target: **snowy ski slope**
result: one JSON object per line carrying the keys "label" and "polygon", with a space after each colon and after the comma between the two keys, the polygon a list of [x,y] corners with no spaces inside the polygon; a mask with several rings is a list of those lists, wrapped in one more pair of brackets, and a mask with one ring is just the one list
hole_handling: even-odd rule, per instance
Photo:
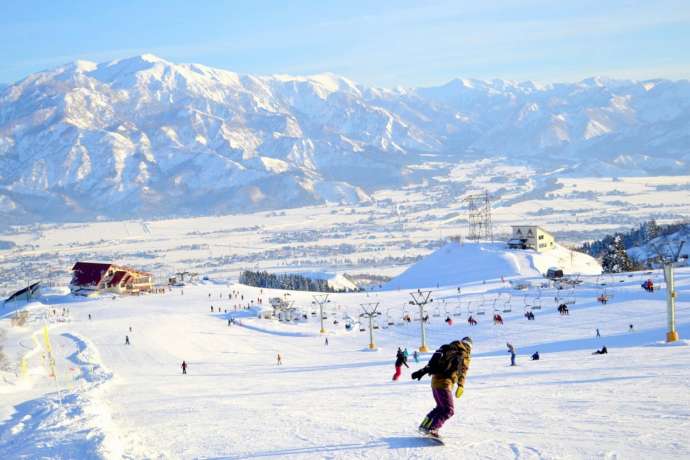
{"label": "snowy ski slope", "polygon": [[[543,277],[519,279],[532,287],[522,292],[498,281],[463,284],[459,301],[457,285],[434,289],[428,332],[430,348],[467,335],[474,337],[474,352],[464,397],[456,403],[456,414],[442,429],[448,446],[437,447],[416,436],[416,426],[433,404],[428,378],[416,383],[409,376],[428,356],[404,369],[401,381],[391,382],[396,347],[418,347],[420,322],[403,323],[404,312],[414,317],[407,290],[331,295],[327,310],[328,347],[319,333],[318,317],[312,315],[311,293],[272,291],[222,283],[181,287],[161,295],[83,300],[55,292],[28,306],[31,315],[25,327],[10,327],[9,313],[0,322],[8,331],[4,351],[15,365],[19,355],[27,355],[28,377],[5,371],[0,389],[0,458],[133,458],[186,459],[287,458],[461,458],[465,459],[638,458],[690,458],[687,435],[690,418],[690,352],[684,341],[673,347],[662,343],[665,331],[665,290],[647,293],[639,285],[648,276],[663,285],[660,272],[586,277],[574,291],[540,287]],[[248,300],[278,296],[291,300],[309,316],[307,322],[289,323],[254,318],[253,310],[233,311],[243,300],[226,298],[235,289]],[[366,352],[369,334],[356,324],[347,332],[344,317],[357,318],[360,303],[380,302],[382,313],[375,335],[379,351]],[[677,272],[678,318],[681,337],[690,338],[690,268]],[[40,349],[43,325],[48,325],[57,371],[57,382],[47,376]],[[511,369],[505,347],[507,340],[518,348],[518,366]],[[571,303],[569,317],[556,314],[555,298]],[[490,324],[494,305],[506,319],[503,327]],[[228,315],[217,310],[231,309],[241,325],[227,326]],[[605,356],[592,356],[592,351],[606,344],[610,352]],[[536,321],[524,319],[525,304],[532,307]],[[604,306],[595,300],[605,290],[611,300]],[[469,312],[480,322],[473,328],[465,323]],[[531,363],[528,356],[538,349],[542,360]],[[181,375],[181,360],[189,362],[188,376]],[[63,308],[70,308],[65,321],[57,321]],[[451,327],[443,322],[447,313],[455,321]],[[276,366],[276,353],[283,356],[283,366]],[[593,337],[598,327],[603,338]],[[123,345],[128,334],[132,345]]]}

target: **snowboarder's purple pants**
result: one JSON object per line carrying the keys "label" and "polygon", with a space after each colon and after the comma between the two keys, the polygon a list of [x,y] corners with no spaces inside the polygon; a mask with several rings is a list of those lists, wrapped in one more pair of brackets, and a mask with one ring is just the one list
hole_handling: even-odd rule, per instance
{"label": "snowboarder's purple pants", "polygon": [[427,417],[432,420],[431,429],[436,430],[440,429],[447,420],[454,415],[454,404],[452,392],[450,389],[444,389],[432,388],[433,396],[436,403],[436,407],[430,411]]}

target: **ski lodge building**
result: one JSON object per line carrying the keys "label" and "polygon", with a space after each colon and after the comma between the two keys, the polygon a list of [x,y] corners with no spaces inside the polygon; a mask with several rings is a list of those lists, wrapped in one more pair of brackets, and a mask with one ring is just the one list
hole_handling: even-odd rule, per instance
{"label": "ski lodge building", "polygon": [[509,248],[514,249],[532,249],[540,253],[550,250],[555,248],[555,239],[553,235],[539,226],[529,225],[512,225],[512,237],[507,243]]}
{"label": "ski lodge building", "polygon": [[141,271],[128,267],[105,263],[77,262],[72,269],[73,273],[72,279],[70,283],[70,289],[74,294],[87,295],[100,291],[106,291],[121,294],[138,294],[144,292],[151,292],[153,288],[153,276],[149,273]]}

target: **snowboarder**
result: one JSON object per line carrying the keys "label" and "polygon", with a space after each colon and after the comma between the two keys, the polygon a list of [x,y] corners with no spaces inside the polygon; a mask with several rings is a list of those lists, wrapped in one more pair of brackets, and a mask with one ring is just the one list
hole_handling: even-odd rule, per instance
{"label": "snowboarder", "polygon": [[508,351],[511,355],[511,366],[516,366],[515,357],[516,359],[516,350],[514,346],[510,343],[506,343],[507,349]]}
{"label": "snowboarder", "polygon": [[532,354],[531,359],[534,360],[539,360],[540,358],[539,352],[537,351],[536,350],[534,354]]}
{"label": "snowboarder", "polygon": [[431,383],[433,396],[437,406],[430,411],[419,426],[419,431],[439,439],[439,430],[443,425],[454,413],[454,405],[452,391],[453,386],[457,384],[457,388],[455,392],[455,397],[460,398],[464,391],[465,380],[471,358],[472,338],[466,336],[460,341],[454,341],[441,347],[434,353],[426,366],[412,373],[412,379],[420,380],[426,374],[430,374],[432,378]]}
{"label": "snowboarder", "polygon": [[186,375],[187,374],[186,369],[187,371],[187,365],[186,361],[183,360],[182,364],[181,365],[182,370],[182,374]]}
{"label": "snowboarder", "polygon": [[396,355],[396,360],[394,365],[395,369],[395,372],[393,376],[392,380],[396,381],[400,377],[402,365],[404,365],[409,368],[409,366],[407,363],[407,358],[401,348],[398,348]]}
{"label": "snowboarder", "polygon": [[129,335],[126,335],[125,340],[125,345],[130,345],[130,340],[128,336]]}
{"label": "snowboarder", "polygon": [[279,352],[277,355],[277,361],[276,365],[282,365],[282,358]]}

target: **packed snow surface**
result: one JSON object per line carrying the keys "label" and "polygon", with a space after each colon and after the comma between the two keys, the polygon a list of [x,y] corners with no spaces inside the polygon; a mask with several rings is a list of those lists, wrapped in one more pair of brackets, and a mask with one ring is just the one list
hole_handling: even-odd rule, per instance
{"label": "packed snow surface", "polygon": [[[434,289],[427,328],[430,349],[469,334],[475,341],[464,397],[456,401],[456,413],[441,430],[447,446],[439,447],[416,435],[416,427],[433,405],[428,377],[419,382],[410,379],[410,372],[426,363],[427,353],[416,363],[412,355],[400,381],[391,381],[396,347],[407,347],[410,353],[419,345],[420,321],[403,322],[406,313],[416,319],[407,290],[330,295],[326,308],[326,336],[319,334],[320,323],[309,292],[270,291],[211,280],[206,284],[185,286],[153,296],[80,299],[55,291],[30,304],[6,304],[0,326],[7,331],[4,347],[11,369],[1,373],[0,459],[148,458],[167,459],[314,458],[554,459],[559,458],[643,459],[690,458],[687,428],[690,424],[690,349],[683,340],[671,346],[665,344],[665,292],[662,274],[656,272],[582,277],[582,283],[571,290],[546,286],[542,277],[519,276],[529,288],[520,292],[497,280],[463,284],[460,297],[455,285]],[[289,323],[257,318],[253,310],[241,307],[276,296],[289,297],[308,319]],[[678,322],[681,338],[690,338],[690,268],[677,270]],[[346,317],[357,319],[361,303],[379,303],[382,312],[374,332],[378,353],[366,352],[370,333],[356,324],[346,331]],[[57,381],[49,377],[43,347],[43,327],[47,326],[55,361]],[[9,316],[16,308],[29,310],[27,324],[11,328]],[[506,341],[518,347],[517,367],[510,367]],[[659,289],[650,294],[640,289],[640,282],[651,277]],[[562,317],[554,309],[559,300],[570,304],[570,314]],[[504,316],[504,326],[491,324],[494,308]],[[16,359],[26,357],[26,375],[22,376]],[[522,317],[526,307],[535,312],[535,322]],[[477,327],[466,324],[469,313],[479,320]],[[604,292],[610,297],[605,306],[595,299]],[[541,361],[529,361],[529,354],[539,350]],[[609,355],[591,355],[605,344]],[[189,363],[188,375],[181,375],[181,361]],[[284,364],[275,364],[279,352]]]}
{"label": "packed snow surface", "polygon": [[554,249],[541,253],[531,250],[508,250],[505,243],[468,243],[450,242],[415,264],[386,284],[386,288],[398,288],[413,289],[423,287],[459,284],[501,278],[511,278],[517,276],[528,276],[543,275],[552,267],[562,268],[565,274],[582,274],[595,275],[601,273],[601,265],[589,255],[572,251],[557,244]]}

